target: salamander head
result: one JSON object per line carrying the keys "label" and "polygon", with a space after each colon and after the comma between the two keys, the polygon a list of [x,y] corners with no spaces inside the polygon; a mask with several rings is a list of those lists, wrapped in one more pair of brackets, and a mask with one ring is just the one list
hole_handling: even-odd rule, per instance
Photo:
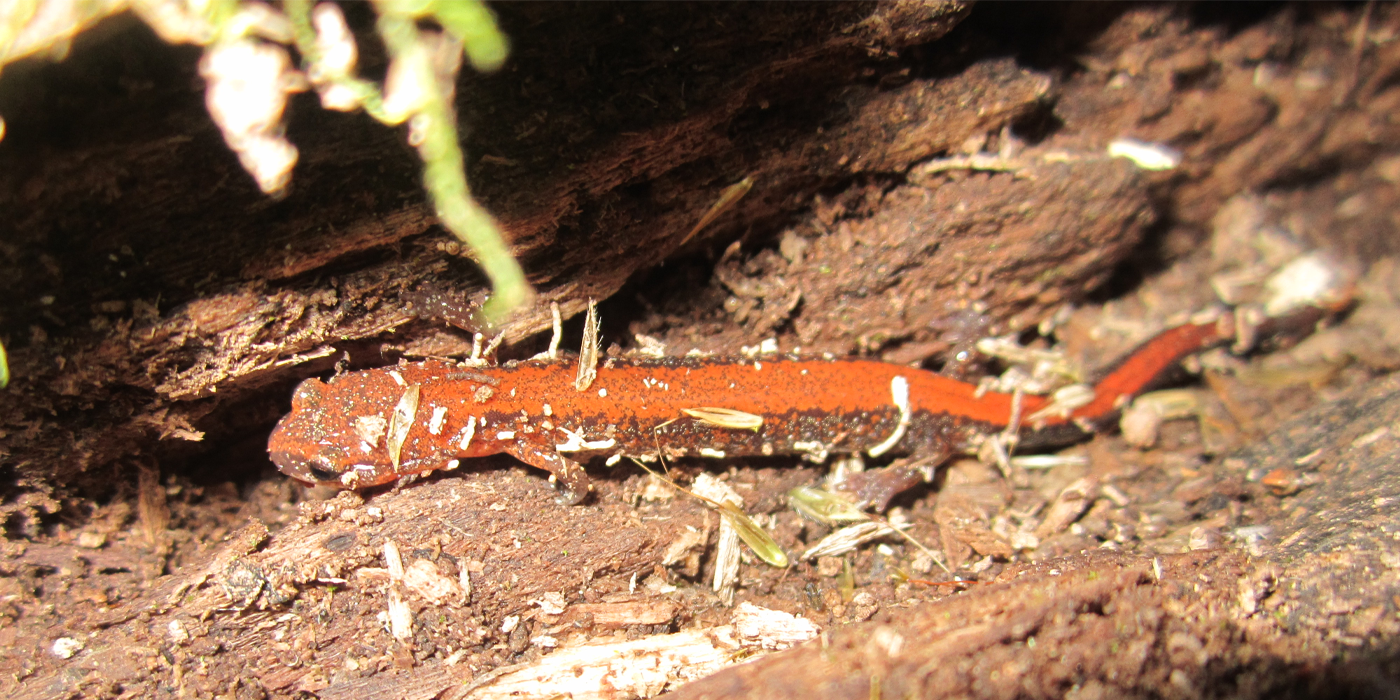
{"label": "salamander head", "polygon": [[333,399],[330,395],[336,388],[316,379],[308,379],[298,386],[293,397],[292,411],[281,419],[269,438],[269,456],[280,471],[298,480],[344,488],[361,488],[389,482],[396,478],[395,470],[383,448],[366,450],[366,430],[374,430],[373,419],[355,418],[357,414],[381,415],[364,406],[347,405],[343,398]]}

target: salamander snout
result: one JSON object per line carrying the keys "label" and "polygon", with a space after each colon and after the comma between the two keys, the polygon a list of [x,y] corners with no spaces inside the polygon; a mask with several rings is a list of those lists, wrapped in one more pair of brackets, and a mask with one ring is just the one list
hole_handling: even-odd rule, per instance
{"label": "salamander snout", "polygon": [[300,480],[308,482],[340,485],[340,474],[322,461],[314,457],[308,458],[295,452],[274,450],[270,452],[271,459],[281,472]]}

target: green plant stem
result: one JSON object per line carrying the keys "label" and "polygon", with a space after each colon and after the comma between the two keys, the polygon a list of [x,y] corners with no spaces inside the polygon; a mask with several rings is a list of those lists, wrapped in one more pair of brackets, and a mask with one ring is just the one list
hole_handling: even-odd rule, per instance
{"label": "green plant stem", "polygon": [[[423,81],[424,94],[420,108],[412,118],[411,129],[421,140],[416,144],[424,163],[424,184],[433,202],[436,214],[444,226],[473,250],[481,267],[491,281],[494,293],[483,308],[486,320],[493,322],[532,300],[533,291],[526,280],[522,269],[509,250],[493,217],[472,198],[465,176],[464,158],[459,144],[453,109],[435,77]],[[377,26],[392,60],[418,61],[422,63],[417,69],[431,74],[432,68],[425,43],[412,17],[392,11],[391,3],[383,3]]]}
{"label": "green plant stem", "polygon": [[[310,19],[312,0],[284,0],[284,10],[292,26],[295,45],[302,58],[304,66],[313,71],[321,70],[322,57],[318,47],[316,34]],[[339,86],[352,90],[359,105],[369,115],[382,123],[393,125],[400,123],[385,112],[381,93],[373,82],[349,75],[328,75],[323,77]]]}

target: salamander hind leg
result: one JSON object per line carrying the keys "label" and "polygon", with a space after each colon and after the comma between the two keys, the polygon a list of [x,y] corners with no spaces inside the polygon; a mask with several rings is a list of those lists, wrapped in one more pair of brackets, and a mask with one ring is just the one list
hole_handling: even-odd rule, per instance
{"label": "salamander hind leg", "polygon": [[852,494],[858,506],[884,512],[895,497],[914,486],[931,481],[935,469],[951,456],[951,450],[942,447],[931,454],[921,454],[911,459],[900,460],[888,466],[851,474],[837,488]]}
{"label": "salamander hind leg", "polygon": [[568,505],[574,505],[580,503],[590,491],[590,482],[582,465],[561,455],[552,445],[542,445],[526,440],[518,440],[505,446],[504,452],[527,464],[550,472],[552,476],[551,481],[556,482],[560,490],[558,497],[559,501]]}

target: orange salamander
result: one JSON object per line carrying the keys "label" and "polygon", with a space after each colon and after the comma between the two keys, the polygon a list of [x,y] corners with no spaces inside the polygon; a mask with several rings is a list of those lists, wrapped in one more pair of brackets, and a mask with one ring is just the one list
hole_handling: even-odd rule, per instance
{"label": "orange salamander", "polygon": [[[1003,431],[1011,421],[1034,414],[1050,402],[1046,397],[1024,396],[1016,417],[1013,394],[978,391],[977,386],[916,368],[862,359],[821,359],[777,356],[748,359],[701,357],[604,360],[587,390],[575,388],[575,363],[564,360],[509,362],[499,366],[468,367],[438,360],[345,373],[327,380],[307,379],[295,391],[291,412],[278,423],[268,442],[272,460],[285,473],[299,480],[356,488],[384,484],[406,475],[457,467],[462,459],[504,453],[549,472],[562,489],[561,500],[578,503],[590,489],[581,461],[604,455],[610,465],[625,457],[654,460],[660,451],[665,458],[804,454],[819,460],[829,452],[909,454],[936,462],[974,446],[979,436]],[[1064,414],[1039,418],[1020,433],[1024,444],[1066,444],[1111,421],[1127,401],[1146,390],[1185,355],[1235,339],[1235,314],[1225,311],[1211,320],[1169,328],[1145,343],[1096,383],[1092,400]],[[863,497],[881,505],[910,482]]]}

